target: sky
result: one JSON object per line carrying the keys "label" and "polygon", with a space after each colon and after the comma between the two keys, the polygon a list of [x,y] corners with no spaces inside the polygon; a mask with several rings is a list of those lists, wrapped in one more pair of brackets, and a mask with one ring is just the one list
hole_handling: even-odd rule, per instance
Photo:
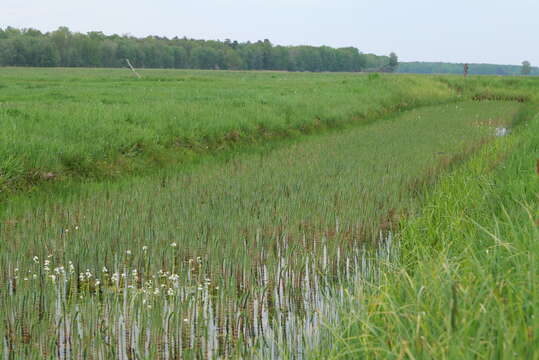
{"label": "sky", "polygon": [[0,27],[34,28],[48,32],[65,25],[75,32],[101,31],[107,34],[128,34],[139,37],[154,35],[172,37],[176,36],[200,39],[228,39],[241,41],[270,39],[273,44],[286,45],[326,45],[334,47],[355,46],[363,52],[383,55],[395,51],[401,61],[431,61],[512,64],[519,65],[525,60],[539,66],[539,0],[444,0],[193,0],[189,1],[175,0],[130,0],[47,0],[0,0]]}

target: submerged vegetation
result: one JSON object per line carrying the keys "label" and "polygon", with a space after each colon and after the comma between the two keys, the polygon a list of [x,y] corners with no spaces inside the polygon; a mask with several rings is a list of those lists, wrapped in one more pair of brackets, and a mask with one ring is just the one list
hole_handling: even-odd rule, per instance
{"label": "submerged vegetation", "polygon": [[[5,100],[0,104],[0,160],[0,188],[5,193],[0,223],[1,342],[6,358],[116,358],[120,359],[241,358],[385,357],[450,358],[463,355],[476,333],[476,352],[502,356],[509,354],[537,357],[527,346],[537,344],[537,272],[533,250],[538,230],[530,219],[537,210],[537,182],[528,156],[537,157],[537,104],[539,83],[533,79],[468,78],[371,75],[148,71],[141,81],[117,70],[38,70],[0,69],[6,76]],[[514,341],[503,342],[499,335],[507,327]],[[502,129],[510,129],[510,136],[497,137]]]}

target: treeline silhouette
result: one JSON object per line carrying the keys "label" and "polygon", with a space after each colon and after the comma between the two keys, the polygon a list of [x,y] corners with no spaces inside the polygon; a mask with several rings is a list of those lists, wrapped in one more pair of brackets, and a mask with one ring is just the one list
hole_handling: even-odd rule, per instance
{"label": "treeline silhouette", "polygon": [[246,70],[263,70],[356,72],[370,69],[374,71],[393,71],[389,57],[362,53],[355,47],[340,48],[304,46],[275,46],[269,40],[241,43],[229,40],[221,41],[151,36],[141,38],[125,35],[106,35],[101,32],[89,32],[85,34],[71,31],[66,27],[61,27],[54,31],[45,33],[35,29],[20,29],[9,27],[0,30],[0,66],[67,67],[124,67],[128,58],[135,67],[144,68],[217,69]]}
{"label": "treeline silhouette", "polygon": [[[463,74],[463,64],[461,63],[427,62],[401,62],[396,72],[403,73],[430,74]],[[516,65],[477,64],[469,64],[469,74],[474,75],[522,75],[522,66]],[[539,68],[535,67],[531,67],[529,75],[539,75]]]}

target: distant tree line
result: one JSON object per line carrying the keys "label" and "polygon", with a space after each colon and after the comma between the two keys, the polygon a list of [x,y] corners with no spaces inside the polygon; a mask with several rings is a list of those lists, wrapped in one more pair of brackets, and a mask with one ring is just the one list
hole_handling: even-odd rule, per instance
{"label": "distant tree line", "polygon": [[85,34],[70,31],[67,27],[61,27],[54,31],[46,33],[33,29],[19,29],[8,27],[0,30],[0,66],[71,67],[125,67],[127,57],[135,67],[144,68],[217,69],[246,70],[264,70],[357,72],[366,70],[379,71],[395,71],[397,58],[392,52],[392,57],[361,53],[357,48],[352,47],[340,48],[304,46],[275,46],[269,40],[241,43],[229,40],[220,41],[150,36],[143,38],[137,38],[132,36],[106,35],[101,32],[89,32]]}
{"label": "distant tree line", "polygon": [[[463,74],[463,64],[459,63],[429,62],[400,62],[398,67],[397,72],[402,73],[435,74]],[[484,75],[539,75],[539,68],[530,66],[532,65],[527,61],[523,61],[522,66],[514,65],[475,64],[469,64],[469,74]]]}

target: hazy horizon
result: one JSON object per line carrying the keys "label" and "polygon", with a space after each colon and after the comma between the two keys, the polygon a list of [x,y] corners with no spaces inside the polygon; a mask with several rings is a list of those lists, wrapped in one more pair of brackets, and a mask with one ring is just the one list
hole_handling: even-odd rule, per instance
{"label": "hazy horizon", "polygon": [[276,0],[270,3],[260,0],[213,0],[197,3],[180,4],[167,0],[156,6],[142,0],[108,2],[97,0],[90,4],[61,0],[45,4],[36,0],[30,0],[24,3],[12,0],[5,0],[0,7],[0,27],[33,28],[46,32],[65,26],[76,32],[101,31],[106,34],[127,34],[138,37],[153,35],[171,37],[175,36],[209,40],[223,40],[227,38],[243,42],[267,39],[277,45],[325,45],[336,47],[354,46],[364,53],[387,55],[394,50],[402,61],[506,64],[519,65],[526,59],[534,66],[539,65],[539,51],[532,46],[537,40],[535,15],[539,12],[539,2],[520,0],[509,2],[497,0],[480,0],[470,4],[463,0],[456,0],[449,4],[436,4],[423,0],[416,0],[395,4],[388,0],[381,0],[374,4],[349,0],[339,0],[328,4],[319,0],[310,1],[304,0]]}

